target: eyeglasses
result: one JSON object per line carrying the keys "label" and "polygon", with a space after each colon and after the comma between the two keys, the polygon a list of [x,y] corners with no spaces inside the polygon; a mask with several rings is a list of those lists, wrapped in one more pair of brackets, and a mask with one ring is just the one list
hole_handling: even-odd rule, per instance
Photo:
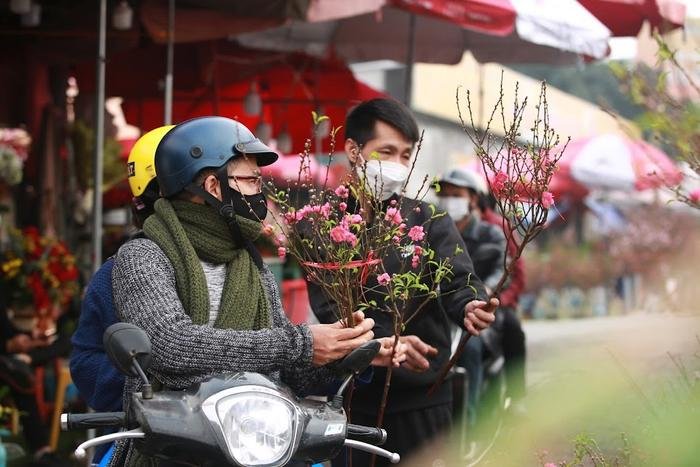
{"label": "eyeglasses", "polygon": [[250,187],[254,187],[259,190],[262,188],[263,180],[260,175],[228,175],[229,180],[233,179],[238,185],[245,185]]}

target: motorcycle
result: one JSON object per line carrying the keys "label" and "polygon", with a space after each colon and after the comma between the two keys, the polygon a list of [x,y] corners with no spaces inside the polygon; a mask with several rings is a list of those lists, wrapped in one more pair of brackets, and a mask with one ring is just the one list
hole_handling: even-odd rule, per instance
{"label": "motorcycle", "polygon": [[157,457],[171,465],[196,465],[213,466],[222,465],[278,467],[290,462],[315,463],[334,458],[344,446],[387,457],[393,464],[399,462],[401,456],[378,447],[386,441],[387,433],[383,429],[350,424],[343,408],[343,394],[354,377],[366,369],[381,347],[378,341],[371,341],[356,349],[335,365],[335,371],[345,375],[342,385],[329,401],[300,399],[287,387],[261,374],[249,372],[239,372],[216,375],[185,390],[166,390],[154,392],[145,374],[151,360],[151,344],[144,330],[127,323],[116,323],[106,330],[103,339],[107,352],[116,367],[126,375],[140,378],[144,382],[141,392],[133,395],[129,414],[122,412],[76,414],[66,413],[61,415],[62,430],[116,427],[126,430],[87,440],[76,448],[75,456],[80,459],[85,457],[87,448],[124,439],[136,440],[136,448],[144,454]]}

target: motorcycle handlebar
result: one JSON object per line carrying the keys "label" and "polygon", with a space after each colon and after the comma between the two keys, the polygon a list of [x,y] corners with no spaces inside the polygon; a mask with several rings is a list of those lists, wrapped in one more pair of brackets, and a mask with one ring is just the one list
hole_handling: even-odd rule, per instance
{"label": "motorcycle handlebar", "polygon": [[351,424],[347,424],[347,438],[368,443],[375,445],[381,445],[385,443],[387,438],[387,434],[386,430],[380,428],[357,425]]}
{"label": "motorcycle handlebar", "polygon": [[61,429],[64,431],[76,429],[83,429],[109,427],[123,427],[126,419],[125,412],[104,412],[100,413],[74,414],[67,413],[61,414]]}

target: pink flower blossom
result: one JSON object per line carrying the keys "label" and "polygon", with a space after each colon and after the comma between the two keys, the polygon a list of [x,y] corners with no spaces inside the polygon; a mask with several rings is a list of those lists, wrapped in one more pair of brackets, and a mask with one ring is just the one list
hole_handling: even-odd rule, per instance
{"label": "pink flower blossom", "polygon": [[364,221],[361,215],[357,214],[352,214],[347,217],[350,224],[360,224]]}
{"label": "pink flower blossom", "polygon": [[341,225],[332,228],[330,231],[331,240],[336,243],[341,243],[345,241],[346,233],[348,232],[345,226]]}
{"label": "pink flower blossom", "polygon": [[421,246],[415,245],[414,248],[414,255],[421,256],[423,252],[423,250]]}
{"label": "pink flower blossom", "polygon": [[399,244],[401,239],[400,238],[400,237],[395,235],[395,236],[392,237],[392,241],[396,244]]}
{"label": "pink flower blossom", "polygon": [[340,202],[338,206],[339,206],[339,209],[341,212],[345,212],[347,208],[347,203],[343,202]]}
{"label": "pink flower blossom", "polygon": [[279,234],[276,239],[276,243],[279,245],[281,245],[285,244],[287,240],[285,235],[283,234]]}
{"label": "pink flower blossom", "polygon": [[554,197],[552,193],[548,191],[546,191],[542,193],[542,205],[545,209],[549,209],[554,203]]}
{"label": "pink flower blossom", "polygon": [[278,255],[278,256],[280,259],[284,259],[286,257],[287,251],[285,247],[283,247],[279,246],[277,251]]}
{"label": "pink flower blossom", "polygon": [[330,215],[332,209],[330,204],[328,202],[324,204],[324,205],[320,207],[320,212],[323,217],[327,219]]}
{"label": "pink flower blossom", "polygon": [[695,203],[699,203],[700,201],[700,188],[696,188],[690,192],[688,197],[691,201]]}
{"label": "pink flower blossom", "polygon": [[391,279],[390,275],[387,273],[383,273],[377,277],[378,284],[382,286],[386,286],[390,283]]}
{"label": "pink flower blossom", "polygon": [[294,211],[292,211],[284,214],[284,220],[286,224],[290,225],[295,223],[296,221],[296,216]]}
{"label": "pink flower blossom", "polygon": [[385,218],[386,221],[390,221],[394,224],[397,225],[401,224],[403,220],[400,213],[398,209],[394,207],[390,207],[392,208],[388,208],[386,213]]}
{"label": "pink flower blossom", "polygon": [[357,237],[350,231],[345,223],[341,223],[341,224],[331,229],[330,233],[331,239],[334,243],[347,243],[354,247],[357,242]]}
{"label": "pink flower blossom", "polygon": [[495,194],[500,193],[505,187],[506,182],[508,181],[508,176],[504,172],[499,170],[495,175],[492,181],[492,189]]}
{"label": "pink flower blossom", "polygon": [[420,258],[419,256],[415,255],[413,255],[412,258],[411,266],[414,270],[415,269],[419,266]]}
{"label": "pink flower blossom", "polygon": [[417,242],[422,241],[425,235],[423,226],[414,226],[409,230],[408,235],[409,237],[412,241]]}
{"label": "pink flower blossom", "polygon": [[343,198],[348,198],[349,194],[349,190],[343,185],[339,185],[335,190],[335,193],[338,197]]}

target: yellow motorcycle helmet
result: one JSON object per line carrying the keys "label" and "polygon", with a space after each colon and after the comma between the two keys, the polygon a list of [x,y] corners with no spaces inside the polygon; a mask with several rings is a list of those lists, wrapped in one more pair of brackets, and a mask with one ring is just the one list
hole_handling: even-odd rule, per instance
{"label": "yellow motorcycle helmet", "polygon": [[134,197],[138,197],[142,195],[150,182],[156,178],[155,165],[154,161],[156,149],[161,140],[175,125],[166,125],[154,129],[141,136],[136,142],[130,152],[127,163],[128,173],[128,180],[131,191]]}

